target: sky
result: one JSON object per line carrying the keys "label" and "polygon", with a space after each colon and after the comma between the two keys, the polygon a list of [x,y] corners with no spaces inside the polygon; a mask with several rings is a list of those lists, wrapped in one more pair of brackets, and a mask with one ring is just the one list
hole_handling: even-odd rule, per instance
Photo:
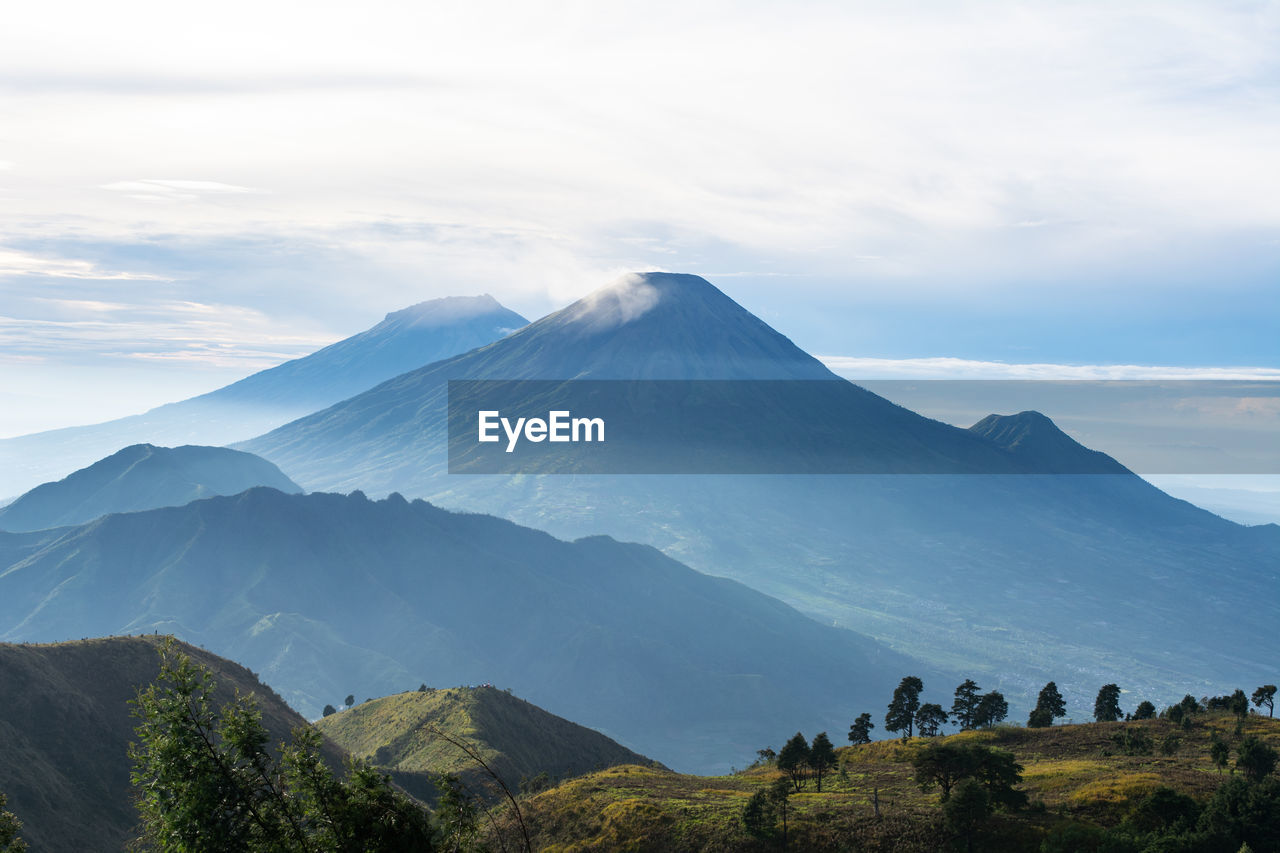
{"label": "sky", "polygon": [[661,269],[701,274],[806,349],[851,369],[906,376],[1025,375],[1031,364],[1047,376],[1182,368],[1186,375],[1275,376],[1280,364],[1280,3],[566,2],[178,4],[174,2],[15,4],[0,31],[0,437],[120,416],[205,391],[372,326],[386,313],[432,297],[485,292],[534,319],[629,271]]}

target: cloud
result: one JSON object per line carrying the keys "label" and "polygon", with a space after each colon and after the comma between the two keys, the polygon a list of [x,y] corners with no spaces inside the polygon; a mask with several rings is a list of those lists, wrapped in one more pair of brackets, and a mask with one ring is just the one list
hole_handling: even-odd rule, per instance
{"label": "cloud", "polygon": [[122,280],[167,281],[165,277],[149,274],[99,269],[95,263],[86,260],[44,257],[20,251],[0,249],[0,276],[23,276],[108,281]]}
{"label": "cloud", "polygon": [[1188,367],[1148,365],[1091,365],[1039,363],[1015,363],[947,358],[886,359],[837,356],[817,356],[827,367],[837,374],[854,380],[899,379],[944,380],[1072,380],[1087,381],[1110,380],[1280,380],[1280,367]]}
{"label": "cloud", "polygon": [[119,181],[101,185],[102,189],[124,193],[135,199],[165,201],[193,201],[207,195],[219,196],[261,193],[261,190],[218,182],[198,180],[170,180],[148,179],[147,180]]}

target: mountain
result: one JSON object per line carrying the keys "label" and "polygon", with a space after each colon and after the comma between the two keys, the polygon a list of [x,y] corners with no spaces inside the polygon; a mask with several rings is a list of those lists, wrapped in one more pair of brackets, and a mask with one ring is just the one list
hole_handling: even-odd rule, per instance
{"label": "mountain", "polygon": [[[703,572],[732,577],[826,622],[849,627],[934,664],[968,672],[1027,704],[1046,680],[1056,680],[1078,714],[1088,710],[1098,686],[1123,676],[1132,688],[1171,696],[1202,695],[1263,676],[1280,650],[1265,615],[1280,604],[1280,528],[1245,528],[1169,496],[1129,472],[1120,462],[1080,446],[1045,417],[1032,413],[988,418],[967,430],[928,420],[844,381],[696,275],[646,274],[606,288],[485,348],[419,369],[239,446],[278,463],[307,488],[400,492],[455,508],[499,514],[567,538],[602,533],[649,544]],[[779,409],[768,395],[738,399],[743,414],[781,437],[802,420],[838,429],[863,476],[530,476],[465,476],[448,473],[446,406],[449,380],[633,379],[796,380],[797,407]]]}
{"label": "mountain", "polygon": [[1033,411],[1025,411],[1011,416],[989,415],[970,427],[970,431],[985,438],[1009,453],[1014,458],[1034,466],[1039,473],[1062,474],[1129,474],[1128,469],[1104,453],[1088,449],[1071,438],[1043,414]]}
{"label": "mountain", "polygon": [[672,766],[724,769],[754,753],[767,733],[804,721],[836,730],[858,707],[877,707],[905,672],[926,676],[930,669],[849,631],[822,625],[781,603],[730,580],[700,574],[648,547],[599,536],[568,542],[493,517],[453,513],[396,495],[375,503],[360,495],[294,495],[260,488],[174,507],[105,517],[79,527],[0,535],[0,640],[46,641],[74,636],[160,630],[251,665],[309,717],[348,694],[381,695],[425,683],[495,683]]}
{"label": "mountain", "polygon": [[[650,272],[627,277],[490,345],[400,376],[366,392],[237,446],[275,461],[309,487],[342,490],[357,488],[374,492],[437,493],[446,466],[444,436],[449,381],[464,379],[539,380],[679,380],[702,382],[700,389],[714,388],[720,380],[768,380],[740,383],[720,407],[771,413],[764,425],[781,441],[800,428],[840,432],[858,455],[851,462],[853,470],[917,470],[968,473],[1018,470],[1012,459],[981,436],[921,417],[841,379],[699,276]],[[777,400],[780,386],[799,399]]]}
{"label": "mountain", "polygon": [[367,389],[398,374],[487,344],[527,324],[528,320],[500,305],[491,295],[475,297],[450,297],[426,301],[389,314],[378,325],[301,358],[291,360],[204,395],[161,406],[142,414],[93,425],[67,428],[0,440],[0,495],[13,495],[86,465],[122,447],[142,442],[171,446],[185,444],[223,445],[252,436]]}
{"label": "mountain", "polygon": [[315,726],[351,755],[391,771],[436,775],[453,772],[472,790],[486,792],[488,778],[462,750],[438,733],[443,732],[473,748],[513,792],[519,790],[522,781],[545,776],[548,783],[623,764],[651,765],[655,763],[602,734],[559,717],[494,686],[442,688],[429,688],[370,700],[344,711],[321,718]]}
{"label": "mountain", "polygon": [[[51,852],[120,851],[136,834],[137,814],[132,804],[128,750],[136,724],[130,703],[139,689],[153,682],[160,668],[158,648],[163,637],[118,637],[43,645],[0,643],[0,680],[6,695],[0,706],[0,791],[8,795],[10,808],[23,822],[22,836],[33,851]],[[175,647],[212,672],[216,684],[213,700],[225,704],[238,694],[253,694],[274,742],[286,740],[291,730],[306,722],[246,668],[183,642]],[[341,752],[326,744],[323,752],[335,766],[341,766]]]}
{"label": "mountain", "polygon": [[295,493],[302,490],[274,465],[255,455],[220,447],[185,446],[172,449],[144,444],[129,446],[57,482],[42,484],[0,510],[0,530],[27,531],[53,527],[81,524],[110,513],[137,511],[167,506],[179,506],[201,498],[234,494],[258,485]]}

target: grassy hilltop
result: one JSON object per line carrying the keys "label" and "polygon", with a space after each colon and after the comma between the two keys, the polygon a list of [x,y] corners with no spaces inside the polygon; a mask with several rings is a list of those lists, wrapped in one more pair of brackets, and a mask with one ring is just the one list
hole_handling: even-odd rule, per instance
{"label": "grassy hilltop", "polygon": [[[955,834],[944,824],[938,789],[923,793],[915,779],[912,757],[935,743],[974,743],[1011,752],[1023,767],[1021,788],[1028,796],[1029,806],[1014,812],[996,812],[978,829],[974,849],[985,851],[1037,851],[1047,839],[1075,835],[1055,851],[1129,850],[1096,846],[1088,837],[1098,829],[1114,829],[1133,817],[1162,786],[1205,803],[1224,782],[1241,776],[1216,767],[1209,753],[1215,735],[1231,745],[1233,763],[1238,742],[1252,735],[1280,749],[1280,721],[1250,715],[1237,729],[1237,718],[1226,713],[1196,714],[1189,729],[1165,720],[1067,725],[1044,729],[1005,727],[902,742],[884,741],[839,749],[839,768],[826,777],[820,794],[812,781],[787,801],[790,850],[936,851],[954,849]],[[561,852],[595,850],[781,850],[781,838],[755,838],[745,830],[741,815],[751,796],[784,775],[769,764],[719,778],[683,775],[649,767],[620,766],[577,779],[528,799],[523,808],[538,850]],[[1213,850],[1209,847],[1153,847],[1159,850]]]}
{"label": "grassy hilltop", "polygon": [[653,765],[649,759],[622,746],[602,734],[555,715],[497,688],[486,686],[411,691],[372,700],[323,718],[315,724],[322,733],[353,756],[399,774],[456,773],[472,790],[485,791],[484,774],[462,750],[439,733],[467,743],[514,792],[525,779],[561,780],[619,764]]}

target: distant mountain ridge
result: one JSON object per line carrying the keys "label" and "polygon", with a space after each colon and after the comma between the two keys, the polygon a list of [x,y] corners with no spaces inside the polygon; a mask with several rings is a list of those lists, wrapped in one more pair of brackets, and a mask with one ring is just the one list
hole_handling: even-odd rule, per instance
{"label": "distant mountain ridge", "polygon": [[[652,545],[700,570],[733,577],[828,622],[849,626],[941,666],[980,674],[1018,701],[1032,701],[1042,683],[1053,678],[1085,712],[1097,687],[1123,672],[1146,692],[1203,695],[1224,688],[1217,680],[1247,681],[1279,651],[1255,605],[1280,606],[1280,538],[1274,528],[1244,528],[1158,491],[1115,460],[1078,445],[1041,414],[986,417],[968,431],[926,419],[846,382],[815,382],[838,390],[814,394],[805,407],[867,453],[867,476],[455,476],[446,469],[444,410],[449,379],[828,379],[835,375],[699,277],[653,272],[607,287],[493,345],[410,373],[239,446],[277,462],[308,488],[400,492],[457,508],[495,513],[570,538],[601,532]],[[1188,635],[1177,627],[1207,619],[1215,629]]]}
{"label": "distant mountain ridge", "polygon": [[141,444],[127,447],[59,481],[40,485],[0,510],[0,529],[17,532],[81,524],[110,513],[138,511],[168,506],[180,506],[197,499],[234,494],[256,486],[266,486],[290,493],[302,492],[301,488],[271,463],[255,455],[226,448],[190,446],[167,448]]}
{"label": "distant mountain ridge", "polygon": [[858,704],[881,701],[904,672],[930,669],[852,632],[821,625],[779,602],[732,581],[700,574],[648,547],[596,537],[569,542],[494,517],[453,513],[396,495],[374,503],[360,494],[287,495],[264,487],[165,509],[107,516],[84,526],[0,536],[0,639],[39,641],[76,636],[160,630],[249,664],[309,716],[346,693],[383,694],[417,683],[502,683],[549,711],[588,726],[665,763],[723,770],[755,750],[769,732],[805,719],[834,730]]}
{"label": "distant mountain ridge", "polygon": [[449,297],[426,301],[389,314],[374,327],[301,358],[291,360],[204,395],[161,406],[147,412],[94,425],[72,427],[0,440],[0,496],[11,496],[85,466],[125,446],[141,443],[164,445],[224,445],[256,435],[366,389],[401,373],[487,344],[527,324],[527,320],[486,295],[475,297]]}

